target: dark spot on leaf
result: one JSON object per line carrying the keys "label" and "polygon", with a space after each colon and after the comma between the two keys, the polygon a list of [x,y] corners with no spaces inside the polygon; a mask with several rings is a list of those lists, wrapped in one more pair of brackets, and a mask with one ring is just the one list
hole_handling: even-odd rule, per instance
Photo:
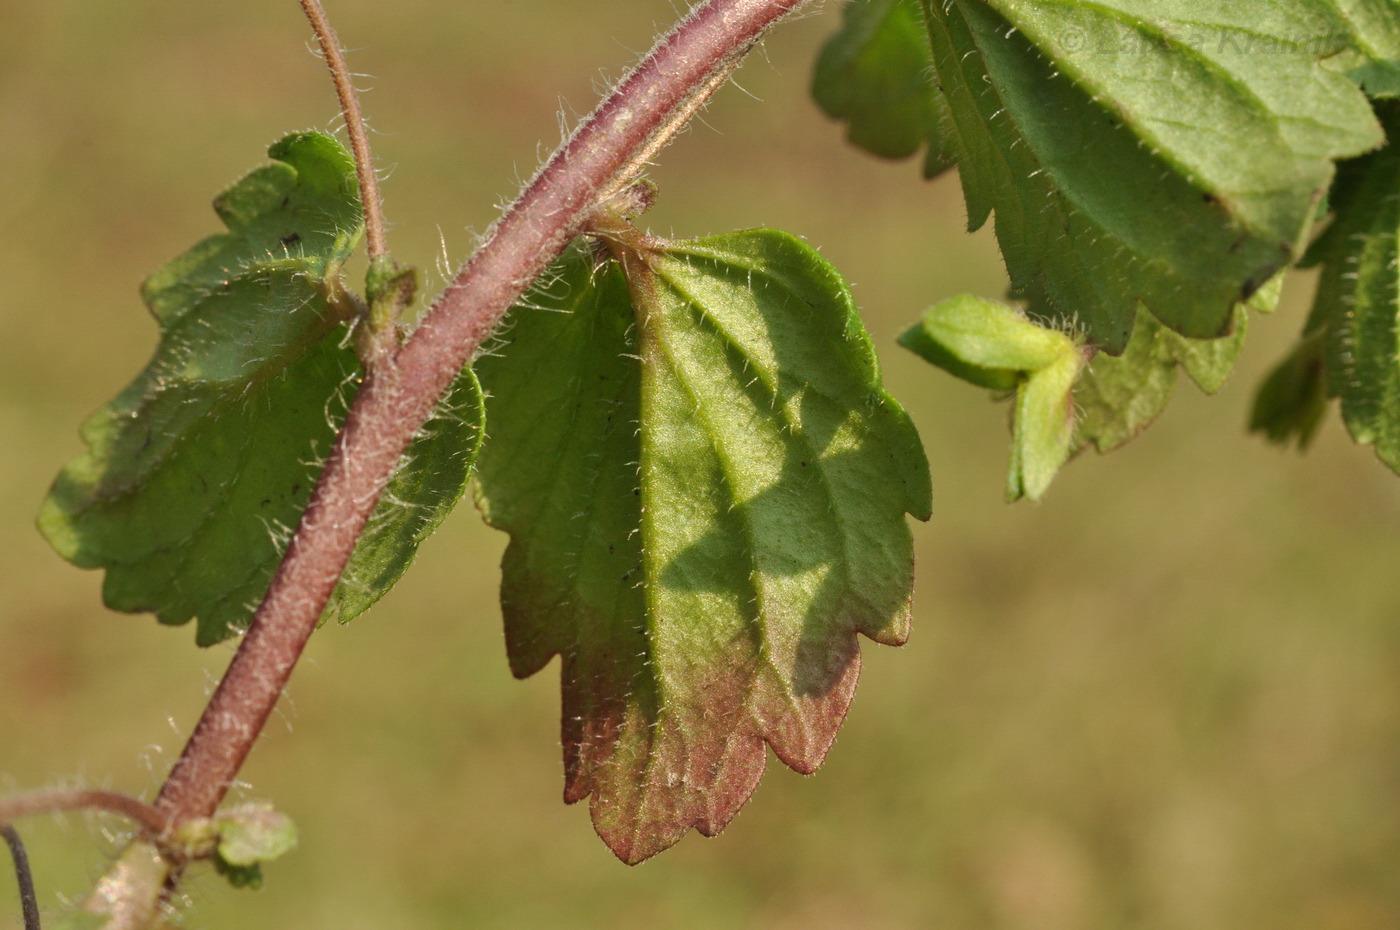
{"label": "dark spot on leaf", "polygon": [[1242,299],[1247,301],[1256,293],[1259,285],[1251,278],[1244,281],[1241,287],[1241,291]]}
{"label": "dark spot on leaf", "polygon": [[300,242],[302,237],[297,231],[283,237],[279,240],[284,247],[289,247]]}

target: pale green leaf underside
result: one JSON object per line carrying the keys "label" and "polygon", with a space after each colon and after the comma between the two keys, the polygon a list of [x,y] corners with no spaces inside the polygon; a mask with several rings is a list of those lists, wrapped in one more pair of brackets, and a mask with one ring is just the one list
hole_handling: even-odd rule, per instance
{"label": "pale green leaf underside", "polygon": [[[333,138],[317,133],[301,133],[282,140],[269,150],[276,162],[249,175],[214,202],[230,232],[207,239],[147,279],[142,294],[160,325],[161,340],[145,372],[82,427],[88,451],[65,466],[43,506],[39,526],[60,554],[84,568],[105,568],[104,601],[115,610],[155,612],[163,623],[180,624],[198,617],[197,642],[211,645],[246,627],[310,495],[322,462],[358,381],[358,363],[347,337],[343,311],[329,305],[341,268],[361,236],[360,206],[351,157]],[[455,410],[446,426],[419,440],[390,488],[336,595],[331,614],[345,620],[372,604],[412,558],[413,547],[462,494],[479,433],[480,399],[469,371],[454,393]],[[452,448],[432,448],[437,436]]]}
{"label": "pale green leaf underside", "polygon": [[845,6],[843,28],[828,40],[816,64],[812,88],[813,97],[828,116],[848,122],[848,140],[875,155],[893,159],[907,158],[926,146],[924,177],[933,177],[955,164],[957,154],[948,104],[934,82],[932,59],[920,0],[850,0]]}
{"label": "pale green leaf underside", "polygon": [[875,356],[844,283],[831,267],[803,243],[779,232],[754,231],[666,245],[628,285],[618,267],[577,252],[558,266],[556,280],[514,313],[503,346],[478,364],[494,427],[479,468],[479,501],[489,523],[511,533],[501,592],[512,668],[520,677],[535,673],[560,653],[567,801],[591,796],[595,827],[621,858],[637,862],[671,845],[692,826],[712,835],[727,823],[753,790],[764,767],[765,743],[800,771],[813,771],[825,756],[853,693],[859,662],[855,633],[894,644],[907,637],[913,556],[905,512],[926,519],[930,505],[926,464],[913,425],[882,388]]}
{"label": "pale green leaf underside", "polygon": [[1070,454],[1074,423],[1071,391],[1084,365],[1084,352],[1074,339],[1060,331],[1031,321],[1018,309],[966,293],[943,301],[926,311],[920,321],[900,336],[899,343],[937,366],[962,379],[998,392],[1014,391],[1011,460],[1008,472],[1007,499],[1012,502],[1025,498],[1039,501]]}
{"label": "pale green leaf underside", "polygon": [[[1175,331],[1197,339],[1225,334],[1235,303],[1245,300],[1295,258],[1318,199],[1331,181],[1334,160],[1361,154],[1381,141],[1379,129],[1364,96],[1346,77],[1321,66],[1319,59],[1341,50],[1338,13],[1320,0],[1291,0],[1265,5],[1239,0],[1204,5],[1177,0],[1051,0],[934,0],[927,6],[939,79],[957,127],[961,173],[972,227],[978,227],[995,211],[997,232],[1017,296],[1027,297],[1038,314],[1075,321],[1097,346],[1117,355],[1126,348],[1140,304]],[[1266,55],[1235,41],[1247,34],[1285,51]]]}
{"label": "pale green leaf underside", "polygon": [[214,819],[213,825],[217,833],[217,854],[225,864],[236,867],[246,868],[278,860],[293,850],[298,845],[298,829],[290,818],[265,804],[249,803],[222,810]]}
{"label": "pale green leaf underside", "polygon": [[1329,65],[1346,73],[1372,96],[1392,98],[1400,95],[1400,4],[1393,0],[1330,0],[1333,6],[1347,25],[1351,34],[1353,48],[1335,57]]}
{"label": "pale green leaf underside", "polygon": [[1086,366],[1082,350],[1064,333],[1037,325],[1014,308],[968,294],[950,298],[927,311],[921,320],[899,338],[900,344],[960,379],[1001,393],[1014,392],[1008,500],[1039,499],[1072,452],[1090,444],[1107,453],[1137,436],[1165,407],[1174,388],[1180,366],[1205,393],[1218,392],[1233,369],[1244,343],[1247,308],[1269,313],[1279,297],[1281,278],[1262,288],[1248,304],[1237,305],[1233,334],[1212,340],[1187,340],[1141,309],[1128,346],[1120,357],[1098,352]]}

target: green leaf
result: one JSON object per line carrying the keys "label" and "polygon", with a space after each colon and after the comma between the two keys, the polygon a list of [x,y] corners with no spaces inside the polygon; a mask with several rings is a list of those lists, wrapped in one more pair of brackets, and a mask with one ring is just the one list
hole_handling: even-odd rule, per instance
{"label": "green leaf", "polygon": [[899,337],[900,344],[954,375],[973,384],[997,390],[1010,390],[1022,381],[1022,376],[1042,370],[1075,348],[1073,340],[1061,332],[1038,325],[1013,308],[968,293],[947,299],[926,312],[919,322]]}
{"label": "green leaf", "polygon": [[1342,418],[1358,443],[1376,445],[1377,453],[1393,468],[1400,468],[1400,340],[1397,336],[1397,302],[1400,292],[1397,264],[1400,254],[1400,157],[1390,149],[1373,164],[1353,209],[1337,218],[1347,249],[1323,267],[1316,298],[1328,330],[1325,364],[1329,393],[1340,398]]}
{"label": "green leaf", "polygon": [[236,888],[261,888],[264,877],[261,865],[282,858],[298,845],[298,831],[293,821],[264,802],[252,802],[221,810],[213,818],[184,821],[172,834],[163,837],[163,848],[174,861],[212,860],[217,872]]}
{"label": "green leaf", "polygon": [[[1379,457],[1393,469],[1400,471],[1400,337],[1397,332],[1400,298],[1400,149],[1393,145],[1347,165],[1332,200],[1335,218],[1309,255],[1322,266],[1315,303],[1303,335],[1303,344],[1275,371],[1261,392],[1254,419],[1271,437],[1283,442],[1296,432],[1304,441],[1315,427],[1322,403],[1317,397],[1317,365],[1319,357],[1327,395],[1340,398],[1343,419],[1356,442],[1374,446]],[[1389,102],[1381,108],[1390,135],[1400,137],[1400,104]]]}
{"label": "green leaf", "polygon": [[[359,366],[345,327],[357,308],[342,286],[339,271],[361,236],[360,208],[351,157],[331,136],[303,132],[283,139],[268,151],[275,163],[251,173],[214,202],[229,231],[204,241],[147,279],[142,294],[159,325],[161,338],[152,361],[131,385],[87,421],[82,432],[89,449],[62,470],[40,514],[39,527],[60,554],[83,568],[105,568],[104,601],[115,610],[155,612],[163,624],[182,624],[198,616],[197,642],[215,644],[247,626],[305,506],[358,379]],[[419,439],[380,505],[331,608],[343,620],[366,608],[403,571],[417,543],[462,494],[479,430],[469,425],[482,408],[471,373],[465,372],[445,426]]]}
{"label": "green leaf", "polygon": [[1328,65],[1345,73],[1373,97],[1400,97],[1400,6],[1393,0],[1330,0],[1346,24],[1352,38],[1352,47],[1329,60]]}
{"label": "green leaf", "polygon": [[221,856],[216,856],[213,860],[216,872],[226,880],[232,888],[257,890],[261,888],[264,882],[264,875],[260,864],[254,864],[250,866],[239,866],[228,863]]}
{"label": "green leaf", "polygon": [[[1281,276],[1264,287],[1246,304],[1237,305],[1232,335],[1212,340],[1190,340],[1168,329],[1145,310],[1140,310],[1130,343],[1120,357],[1097,352],[1086,365],[1074,340],[1059,331],[1039,326],[1009,306],[969,295],[956,296],[930,309],[918,324],[899,337],[900,344],[962,380],[998,391],[1017,391],[1008,499],[1039,499],[1071,453],[1091,443],[1105,453],[1136,437],[1166,407],[1181,367],[1205,393],[1220,390],[1237,360],[1245,338],[1246,309],[1271,312],[1280,294]],[[1072,384],[1072,406],[1066,394]]]}
{"label": "green leaf", "polygon": [[756,786],[765,765],[765,741],[792,768],[809,773],[821,764],[852,697],[859,668],[857,632],[891,645],[908,637],[913,552],[905,512],[926,520],[931,506],[927,467],[913,424],[881,386],[877,361],[844,281],[814,250],[786,234],[759,230],[653,247],[626,281],[618,266],[577,252],[557,266],[555,282],[514,313],[499,352],[478,362],[494,430],[479,467],[479,503],[489,523],[512,534],[503,567],[502,601],[512,671],[525,678],[560,654],[567,802],[590,796],[595,828],[622,860],[637,863],[674,843],[692,826],[711,836],[728,823]]}
{"label": "green leaf", "polygon": [[1319,59],[1342,49],[1336,12],[1314,0],[1285,0],[1270,4],[1205,4],[1183,0],[950,0],[927,3],[938,77],[957,127],[960,167],[972,229],[996,212],[996,229],[1017,296],[1028,298],[1041,317],[1073,321],[1100,348],[1116,355],[1126,349],[1139,305],[1188,338],[1213,338],[1227,331],[1233,308],[1293,261],[1318,201],[1332,180],[1334,160],[1363,153],[1381,142],[1379,128],[1363,94],[1348,79],[1319,65]]}
{"label": "green leaf", "polygon": [[1271,442],[1286,446],[1294,442],[1303,450],[1309,446],[1325,412],[1327,399],[1324,378],[1324,349],[1323,332],[1302,342],[1266,379],[1257,393],[1249,424],[1250,431],[1264,433]]}
{"label": "green leaf", "polygon": [[847,122],[849,141],[879,157],[905,159],[927,144],[923,176],[931,178],[953,166],[957,156],[951,112],[933,77],[933,61],[920,0],[850,0],[844,7],[844,27],[827,41],[817,62],[812,87],[813,98],[827,115]]}
{"label": "green leaf", "polygon": [[1072,389],[1084,365],[1084,356],[1076,346],[1043,369],[1027,377],[1017,392],[1013,422],[1012,458],[1008,476],[1007,499],[1011,503],[1024,498],[1039,501],[1071,454],[1074,428],[1074,410]]}
{"label": "green leaf", "polygon": [[1071,390],[1084,364],[1084,353],[1074,339],[1060,331],[1038,325],[1010,306],[971,295],[957,295],[927,310],[920,322],[901,335],[899,343],[937,366],[970,383],[998,391],[1014,390],[1013,437],[1007,496],[1011,502],[1021,499],[1039,500],[1070,455],[1074,423],[1074,408]]}
{"label": "green leaf", "polygon": [[384,491],[325,610],[322,621],[349,622],[372,606],[400,580],[411,564],[419,546],[434,533],[464,495],[484,437],[485,399],[473,369],[465,368],[439,402],[432,418],[421,428]]}
{"label": "green leaf", "polygon": [[1118,357],[1100,353],[1089,364],[1073,392],[1078,413],[1075,447],[1093,444],[1101,454],[1113,450],[1139,435],[1165,408],[1174,390],[1179,365],[1204,392],[1211,394],[1219,390],[1234,367],[1244,343],[1247,316],[1243,304],[1236,308],[1234,331],[1230,336],[1209,340],[1189,340],[1170,330],[1142,309],[1125,353]]}
{"label": "green leaf", "polygon": [[1267,282],[1247,300],[1240,305],[1247,311],[1263,314],[1271,314],[1276,310],[1281,300],[1288,269],[1286,269]]}
{"label": "green leaf", "polygon": [[297,828],[291,819],[263,803],[248,803],[221,811],[214,818],[213,825],[218,834],[217,857],[228,866],[246,868],[277,860],[293,850],[298,842]]}

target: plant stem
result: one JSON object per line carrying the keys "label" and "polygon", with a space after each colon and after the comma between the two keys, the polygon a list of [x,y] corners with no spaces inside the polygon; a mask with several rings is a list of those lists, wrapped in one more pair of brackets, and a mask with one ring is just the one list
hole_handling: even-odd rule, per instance
{"label": "plant stem", "polygon": [[298,0],[314,31],[331,75],[340,104],[347,134],[355,160],[366,227],[366,248],[371,261],[387,255],[386,227],[378,184],[367,133],[356,91],[337,36],[329,21],[319,0]]}
{"label": "plant stem", "polygon": [[172,824],[171,820],[153,806],[128,795],[110,791],[89,789],[56,789],[22,794],[0,799],[0,827],[28,816],[82,810],[99,810],[121,815],[135,822],[155,838],[163,836]]}
{"label": "plant stem", "polygon": [[516,301],[581,230],[596,202],[645,168],[637,159],[650,157],[688,118],[771,26],[807,0],[711,0],[699,5],[653,48],[547,162],[438,299],[409,341],[384,364],[369,372],[353,404],[308,507],[243,642],[161,792],[155,806],[176,823],[213,814],[253,746],[315,628],[367,520],[402,453],[448,387]]}
{"label": "plant stem", "polygon": [[40,916],[32,874],[24,845],[18,833],[9,824],[0,824],[0,835],[8,846],[13,860],[18,885],[25,930],[41,930]]}

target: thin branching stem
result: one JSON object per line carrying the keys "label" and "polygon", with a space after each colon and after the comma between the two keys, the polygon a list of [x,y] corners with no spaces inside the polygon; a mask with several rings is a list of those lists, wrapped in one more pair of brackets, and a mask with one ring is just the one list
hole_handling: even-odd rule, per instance
{"label": "thin branching stem", "polygon": [[382,210],[382,203],[370,145],[357,94],[336,33],[331,25],[319,0],[298,0],[314,31],[331,75],[339,101],[356,166],[366,226],[366,248],[371,261],[387,255],[386,228]]}
{"label": "thin branching stem", "polygon": [[139,825],[143,831],[157,838],[163,836],[171,825],[171,820],[152,805],[126,794],[98,789],[52,789],[31,792],[0,798],[0,825],[7,825],[29,816],[84,810],[97,810],[124,816]]}
{"label": "thin branching stem", "polygon": [[41,922],[34,882],[25,847],[18,833],[9,824],[0,824],[0,835],[8,845],[14,865],[18,887],[25,930],[41,930]]}
{"label": "thin branching stem", "polygon": [[594,206],[633,178],[775,23],[804,4],[807,0],[706,0],[658,43],[554,154],[491,231],[404,346],[367,374],[296,532],[240,647],[156,801],[158,809],[177,823],[211,815],[231,785],[276,704],[339,579],[370,514],[405,448],[464,366],[491,335],[511,306],[583,229]]}

